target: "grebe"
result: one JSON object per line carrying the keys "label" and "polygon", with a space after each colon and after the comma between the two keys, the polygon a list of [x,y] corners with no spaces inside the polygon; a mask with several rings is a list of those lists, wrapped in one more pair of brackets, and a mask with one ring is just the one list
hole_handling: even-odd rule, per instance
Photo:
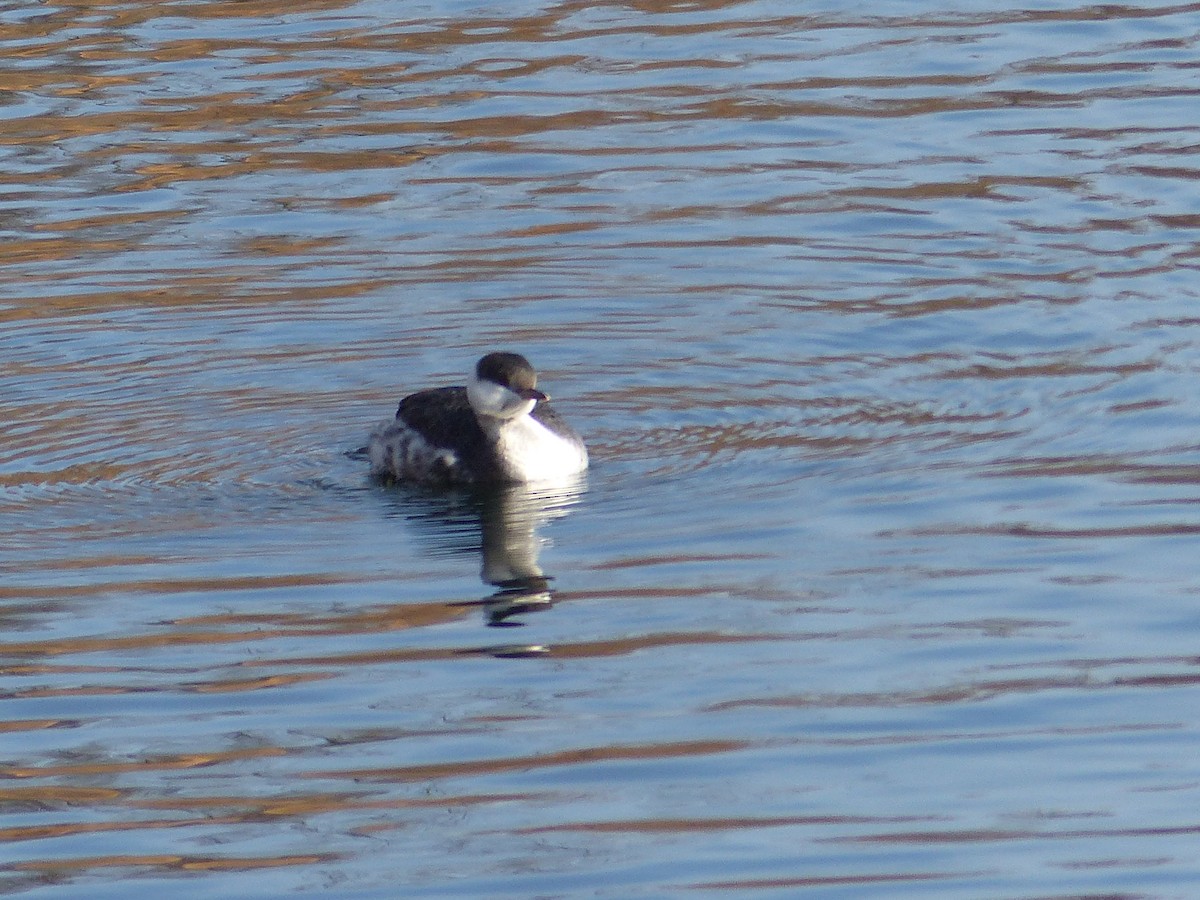
{"label": "grebe", "polygon": [[588,466],[587,450],[580,436],[547,405],[548,396],[536,389],[537,373],[523,355],[507,352],[492,352],[480,359],[467,386],[430,388],[402,398],[395,419],[379,426],[371,436],[367,447],[373,475],[435,485],[552,481],[565,479],[583,472]]}

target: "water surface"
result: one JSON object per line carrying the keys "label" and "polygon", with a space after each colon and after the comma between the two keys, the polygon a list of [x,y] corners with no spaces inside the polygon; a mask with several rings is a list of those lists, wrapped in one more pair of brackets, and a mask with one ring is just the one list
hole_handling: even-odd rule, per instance
{"label": "water surface", "polygon": [[[1196,66],[1200,5],[788,4],[779,2],[434,4],[236,2],[0,4],[0,441],[1,891],[29,897],[506,896],[1189,897],[1200,888],[1197,739],[1200,421],[1196,408],[1200,182]],[[587,482],[558,495],[444,496],[372,484],[352,451],[406,390],[459,380],[483,351],[524,351],[593,451]],[[505,596],[497,565],[545,583]]]}

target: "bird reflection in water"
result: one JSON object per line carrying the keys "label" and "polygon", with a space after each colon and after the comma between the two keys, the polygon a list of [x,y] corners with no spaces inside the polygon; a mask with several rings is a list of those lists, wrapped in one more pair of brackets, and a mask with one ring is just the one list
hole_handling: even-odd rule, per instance
{"label": "bird reflection in water", "polygon": [[[581,498],[587,484],[584,475],[562,481],[495,485],[437,494],[404,487],[402,514],[421,538],[431,540],[436,553],[466,554],[478,552],[481,556],[481,581],[495,588],[493,593],[477,601],[466,601],[458,605],[481,606],[489,626],[519,626],[519,616],[549,609],[553,604],[552,576],[546,574],[538,561],[545,542],[539,530],[552,520],[563,517]],[[544,646],[524,645],[488,650],[502,656],[535,655],[546,652]]]}
{"label": "bird reflection in water", "polygon": [[578,502],[583,490],[582,478],[575,478],[568,484],[541,485],[519,484],[494,487],[481,497],[480,520],[481,529],[482,581],[497,588],[493,594],[482,601],[490,625],[504,625],[519,614],[547,609],[553,602],[551,579],[538,564],[543,542],[538,530],[551,520],[566,515],[569,508]]}

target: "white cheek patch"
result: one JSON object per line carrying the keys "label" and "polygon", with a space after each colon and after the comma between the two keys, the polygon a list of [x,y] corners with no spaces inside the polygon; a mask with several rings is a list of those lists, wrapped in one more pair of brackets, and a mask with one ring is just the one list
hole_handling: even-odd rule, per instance
{"label": "white cheek patch", "polygon": [[484,379],[473,377],[467,387],[469,401],[476,412],[485,415],[505,419],[526,414],[533,409],[536,401],[524,399],[505,387]]}

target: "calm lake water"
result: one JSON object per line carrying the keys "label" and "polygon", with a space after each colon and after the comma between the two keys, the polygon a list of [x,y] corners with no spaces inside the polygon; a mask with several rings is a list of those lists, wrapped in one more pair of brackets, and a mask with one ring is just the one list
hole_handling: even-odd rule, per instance
{"label": "calm lake water", "polygon": [[[132,2],[0,2],[0,717],[0,892],[37,898],[246,897],[1196,897],[1200,888],[1200,63],[1200,4],[726,2]],[[489,349],[523,351],[593,451],[589,478],[570,492],[443,496],[374,484],[351,452],[410,389],[457,381]],[[485,581],[496,565],[553,576],[552,591],[514,599]]]}

